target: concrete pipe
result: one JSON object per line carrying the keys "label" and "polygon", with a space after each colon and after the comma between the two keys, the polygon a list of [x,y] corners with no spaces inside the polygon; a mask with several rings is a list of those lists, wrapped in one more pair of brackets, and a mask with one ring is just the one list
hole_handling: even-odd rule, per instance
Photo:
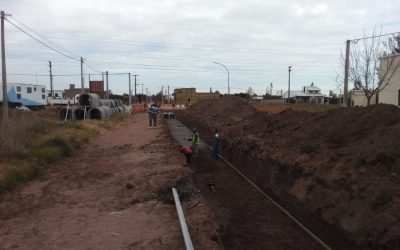
{"label": "concrete pipe", "polygon": [[106,106],[101,106],[99,107],[94,107],[90,109],[88,113],[88,117],[91,119],[96,119],[101,120],[106,119],[112,116],[112,112],[110,107]]}
{"label": "concrete pipe", "polygon": [[110,104],[109,100],[105,99],[100,99],[100,103],[101,105],[99,106],[110,106]]}
{"label": "concrete pipe", "polygon": [[[64,120],[67,116],[67,119],[70,119],[68,120],[72,119],[73,110],[70,108],[66,109],[68,108],[62,108],[59,113],[59,115],[60,119]],[[67,113],[68,110],[68,115]]]}
{"label": "concrete pipe", "polygon": [[[85,109],[83,108],[77,108],[74,110],[74,114],[77,120],[83,120],[85,119]],[[86,114],[86,117],[88,115]],[[87,114],[87,110],[86,111]]]}
{"label": "concrete pipe", "polygon": [[100,105],[100,99],[98,95],[94,93],[87,93],[79,95],[79,97],[78,102],[80,106],[93,107],[99,107]]}

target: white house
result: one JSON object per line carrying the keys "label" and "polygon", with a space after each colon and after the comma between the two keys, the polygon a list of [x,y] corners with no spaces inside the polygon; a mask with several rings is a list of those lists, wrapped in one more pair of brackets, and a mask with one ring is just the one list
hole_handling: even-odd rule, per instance
{"label": "white house", "polygon": [[[297,91],[290,91],[290,102],[303,103],[311,103],[324,104],[324,99],[325,95],[321,93],[321,89],[315,86],[314,87],[314,83],[312,83],[308,86],[303,86],[303,90]],[[288,97],[288,92],[284,92],[283,98],[287,101]]]}
{"label": "white house", "polygon": [[[358,106],[361,107],[366,107],[368,103],[368,101],[364,91],[362,90],[361,90],[354,89],[350,91],[351,106],[354,107]],[[371,96],[370,105],[375,104],[376,104],[376,95]]]}
{"label": "white house", "polygon": [[[385,75],[383,74],[387,72],[386,77],[391,77],[389,82],[384,89],[380,90],[378,100],[379,103],[390,104],[400,106],[400,54],[396,54],[392,55],[386,57],[380,58],[380,76]],[[388,69],[389,66],[389,71]]]}

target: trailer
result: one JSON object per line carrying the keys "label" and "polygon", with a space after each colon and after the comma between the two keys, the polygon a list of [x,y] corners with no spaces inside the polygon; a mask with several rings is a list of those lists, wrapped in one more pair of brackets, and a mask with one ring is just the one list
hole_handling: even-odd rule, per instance
{"label": "trailer", "polygon": [[[19,106],[23,105],[32,108],[43,108],[47,104],[46,93],[46,86],[44,85],[31,84],[13,83],[7,83],[7,90],[8,102],[10,106]],[[3,103],[3,92],[1,87],[0,90],[0,102]]]}

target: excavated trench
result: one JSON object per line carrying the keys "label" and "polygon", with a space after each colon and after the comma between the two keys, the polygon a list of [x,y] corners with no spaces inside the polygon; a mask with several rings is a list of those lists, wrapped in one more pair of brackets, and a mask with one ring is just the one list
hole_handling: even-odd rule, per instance
{"label": "excavated trench", "polygon": [[[217,222],[220,226],[221,242],[226,249],[325,249],[310,236],[245,180],[240,176],[222,160],[212,160],[210,151],[204,141],[209,141],[210,137],[202,136],[202,143],[200,147],[199,154],[194,157],[191,167],[194,171],[193,176],[195,184],[216,216]],[[271,179],[282,179],[282,183],[287,183],[297,173],[288,168],[273,161],[267,162],[254,156],[249,152],[233,147],[223,147],[222,155],[229,159],[250,179],[259,187],[293,215],[332,249],[360,249],[351,244],[339,230],[318,220],[316,216],[308,212],[307,208],[303,207],[295,202],[291,197],[281,193],[274,193],[275,188],[268,185],[268,183],[277,183],[277,181],[270,182]],[[166,120],[172,134],[179,144],[190,144],[191,132],[176,119]],[[202,135],[211,135],[209,129],[196,125]],[[261,167],[266,165],[271,166],[270,168]],[[191,123],[185,122],[191,127]]]}

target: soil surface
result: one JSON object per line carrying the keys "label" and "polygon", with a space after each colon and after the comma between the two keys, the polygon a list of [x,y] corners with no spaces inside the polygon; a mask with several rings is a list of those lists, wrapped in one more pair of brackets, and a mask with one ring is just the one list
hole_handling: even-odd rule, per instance
{"label": "soil surface", "polygon": [[205,101],[194,105],[186,111],[177,112],[177,117],[188,126],[198,128],[202,139],[210,142],[212,131],[217,127],[222,133],[221,153],[261,188],[277,197],[295,213],[316,219],[316,224],[325,225],[332,230],[344,235],[343,241],[348,241],[361,249],[400,249],[400,139],[400,111],[398,107],[389,105],[376,105],[366,108],[345,108],[316,113],[312,113],[287,109],[270,113],[257,110],[252,103],[238,97],[224,97],[217,101]]}
{"label": "soil surface", "polygon": [[217,225],[214,221],[214,216],[192,184],[191,169],[183,165],[184,159],[177,151],[178,145],[171,139],[162,121],[161,128],[151,129],[147,127],[147,114],[137,114],[91,141],[86,147],[67,160],[55,164],[40,178],[18,187],[14,191],[4,194],[0,198],[0,249],[181,249],[185,249],[176,209],[171,192],[171,187],[177,187],[195,249],[222,249]]}

